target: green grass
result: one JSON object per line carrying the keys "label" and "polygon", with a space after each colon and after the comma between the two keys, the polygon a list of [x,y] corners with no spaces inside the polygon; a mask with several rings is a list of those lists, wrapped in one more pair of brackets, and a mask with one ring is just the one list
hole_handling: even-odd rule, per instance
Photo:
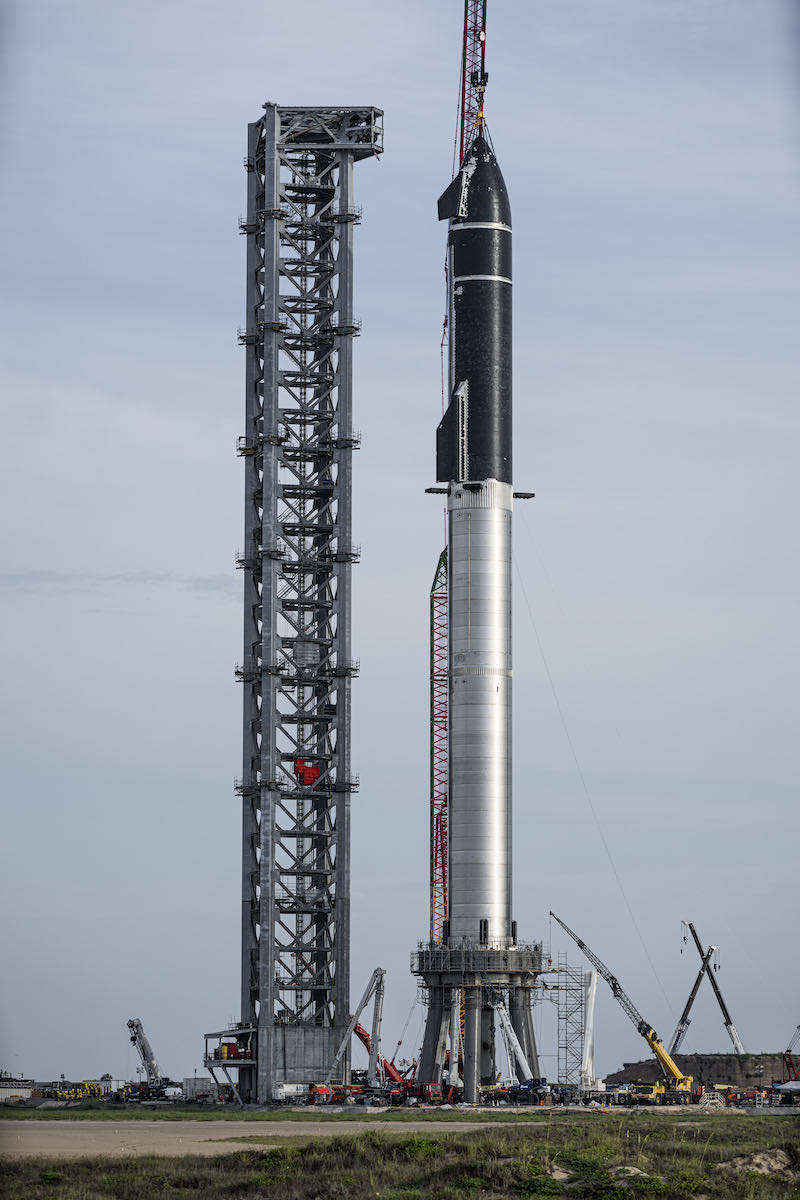
{"label": "green grass", "polygon": [[[555,1114],[515,1127],[506,1123],[451,1134],[432,1127],[422,1135],[371,1131],[309,1141],[300,1137],[288,1144],[258,1146],[258,1134],[249,1135],[245,1145],[233,1137],[228,1148],[215,1157],[58,1160],[5,1160],[0,1166],[0,1193],[8,1200],[141,1200],[198,1196],[212,1200],[347,1200],[399,1200],[408,1196],[451,1200],[466,1197],[596,1197],[602,1200],[679,1200],[694,1196],[715,1200],[775,1200],[800,1196],[800,1123],[797,1117],[731,1114],[689,1115],[673,1118],[653,1114]],[[745,1169],[729,1175],[716,1164],[765,1150],[785,1152],[794,1180],[785,1172],[765,1177]]]}

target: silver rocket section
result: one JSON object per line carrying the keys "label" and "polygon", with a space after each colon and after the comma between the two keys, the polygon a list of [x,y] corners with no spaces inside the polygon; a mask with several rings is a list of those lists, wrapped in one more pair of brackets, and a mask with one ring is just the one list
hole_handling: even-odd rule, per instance
{"label": "silver rocket section", "polygon": [[450,403],[437,432],[437,478],[448,484],[449,695],[448,932],[450,947],[467,942],[499,950],[512,944],[511,746],[512,684],[511,603],[512,446],[511,441],[511,214],[506,188],[492,149],[481,135],[473,141],[458,174],[439,201],[439,218],[449,218]]}
{"label": "silver rocket section", "polygon": [[451,484],[448,500],[449,628],[449,898],[448,909],[450,945],[459,945],[464,938],[496,948],[509,946],[511,939],[512,848],[511,841],[511,713],[512,691],[511,619],[511,540],[512,494],[511,485],[490,479],[476,484]]}

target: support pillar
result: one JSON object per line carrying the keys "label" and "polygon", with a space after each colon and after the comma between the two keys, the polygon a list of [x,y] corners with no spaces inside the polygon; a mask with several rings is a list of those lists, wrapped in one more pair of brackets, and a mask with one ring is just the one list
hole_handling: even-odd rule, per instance
{"label": "support pillar", "polygon": [[442,1075],[450,1016],[450,991],[439,984],[435,984],[429,987],[428,1014],[418,1072],[419,1081],[438,1087],[442,1081]]}
{"label": "support pillar", "polygon": [[532,1018],[530,988],[522,986],[521,982],[516,978],[510,991],[510,1015],[513,1028],[522,1048],[534,1078],[541,1078],[538,1055]]}
{"label": "support pillar", "polygon": [[480,1075],[481,1086],[490,1086],[494,1084],[496,1075],[495,1032],[495,1011],[484,999],[482,1004],[481,1017]]}
{"label": "support pillar", "polygon": [[480,986],[471,985],[464,988],[465,1029],[463,1063],[464,1076],[463,1085],[465,1103],[476,1104],[479,1098],[479,1091],[481,1060],[480,1046],[481,1034],[481,996],[482,990]]}

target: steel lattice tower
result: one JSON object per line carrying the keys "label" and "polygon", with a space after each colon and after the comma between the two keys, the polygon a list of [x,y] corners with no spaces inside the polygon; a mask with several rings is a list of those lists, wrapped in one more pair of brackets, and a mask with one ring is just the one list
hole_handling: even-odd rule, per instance
{"label": "steel lattice tower", "polygon": [[558,1033],[558,1083],[580,1087],[585,1025],[585,983],[582,969],[570,967],[566,954],[561,953],[558,960],[557,1009]]}
{"label": "steel lattice tower", "polygon": [[360,215],[353,203],[353,164],[382,150],[382,112],[374,108],[284,108],[267,103],[263,117],[249,126],[247,217],[239,224],[247,239],[247,324],[239,339],[246,347],[246,432],[238,446],[245,463],[245,545],[237,563],[244,571],[244,661],[236,673],[243,683],[243,773],[237,788],[243,800],[241,1024],[235,1029],[237,1050],[225,1065],[237,1067],[242,1100],[269,1101],[276,1082],[305,1083],[325,1077],[349,1019],[349,848],[350,794],[358,787],[350,765],[350,680],[358,671],[351,654],[351,565],[359,557],[351,535],[351,459],[359,440],[352,427],[352,341],[359,328],[353,316],[353,232]]}
{"label": "steel lattice tower", "polygon": [[439,558],[430,594],[430,941],[432,943],[442,943],[447,915],[447,815],[448,763],[448,618],[447,551],[445,547]]}

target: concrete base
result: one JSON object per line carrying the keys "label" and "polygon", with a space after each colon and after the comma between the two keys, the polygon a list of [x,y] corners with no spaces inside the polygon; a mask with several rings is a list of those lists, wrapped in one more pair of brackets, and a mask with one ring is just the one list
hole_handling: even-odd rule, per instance
{"label": "concrete base", "polygon": [[[323,1027],[288,1025],[275,1025],[258,1030],[256,1040],[258,1049],[256,1060],[250,1065],[237,1064],[235,1059],[213,1064],[221,1068],[226,1067],[238,1074],[238,1088],[243,1103],[262,1104],[271,1102],[274,1088],[280,1083],[307,1084],[323,1081],[327,1076],[336,1053],[344,1036],[345,1027]],[[333,1082],[345,1082],[349,1080],[349,1049],[338,1068]]]}

